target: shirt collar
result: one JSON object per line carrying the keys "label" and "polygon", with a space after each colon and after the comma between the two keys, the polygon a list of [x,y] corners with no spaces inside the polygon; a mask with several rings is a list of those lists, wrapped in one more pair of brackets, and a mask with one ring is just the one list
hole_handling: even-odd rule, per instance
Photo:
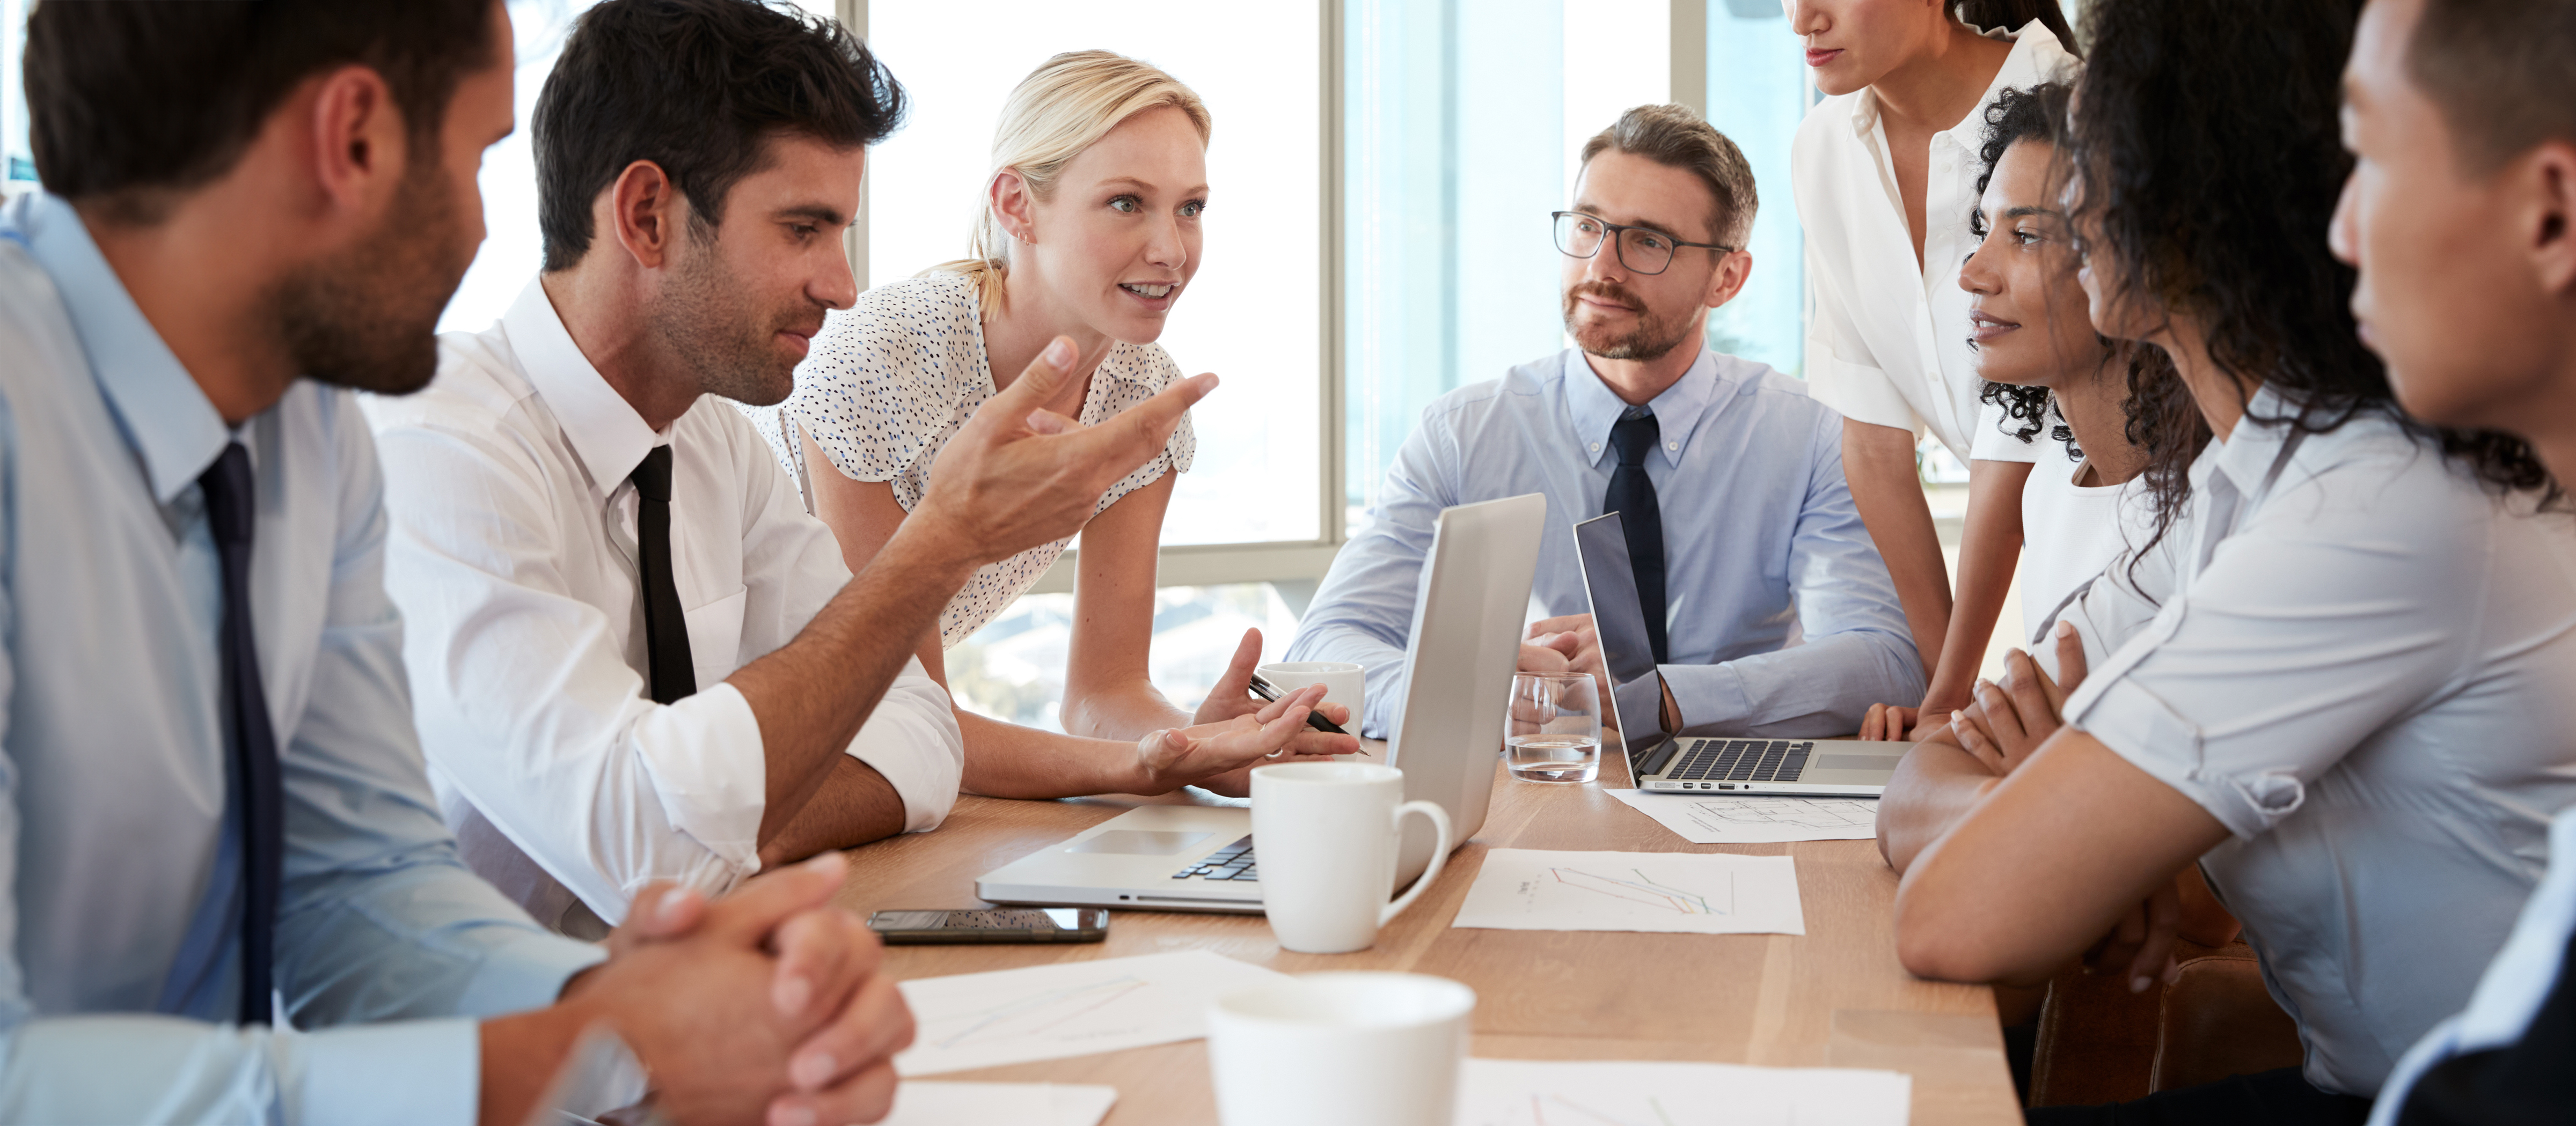
{"label": "shirt collar", "polygon": [[[1719,400],[1720,381],[1715,354],[1702,343],[1697,357],[1679,380],[1645,405],[1658,420],[1660,444],[1668,463],[1678,466],[1692,434],[1713,411],[1711,406]],[[1578,440],[1591,449],[1594,463],[1608,454],[1612,429],[1630,407],[1594,372],[1580,348],[1568,348],[1563,355],[1566,406]]]}
{"label": "shirt collar", "polygon": [[233,436],[218,411],[149,322],[95,244],[77,212],[65,201],[39,190],[13,201],[0,216],[0,229],[27,247],[32,258],[46,271],[61,297],[90,367],[160,503],[169,504],[218,458]]}
{"label": "shirt collar", "polygon": [[602,495],[616,491],[653,447],[667,440],[667,434],[653,431],[629,402],[600,375],[569,334],[539,279],[533,278],[502,318],[503,329],[522,371],[566,435]]}
{"label": "shirt collar", "polygon": [[2281,420],[2294,413],[2291,404],[2266,383],[2248,397],[2245,412],[2227,439],[2212,438],[2211,447],[2190,472],[2195,491],[2207,486],[2213,476],[2223,475],[2239,495],[2253,498],[2263,486],[2293,429]]}
{"label": "shirt collar", "polygon": [[[2047,81],[2068,77],[2072,58],[2045,25],[2034,18],[2017,29],[1993,28],[1980,29],[1981,36],[2013,43],[2013,48],[1979,102],[1980,108],[1991,104],[2003,88],[2026,88]],[[1851,124],[1854,134],[1867,140],[1879,124],[1879,109],[1873,89],[1863,88],[1854,95],[1851,105]],[[1972,135],[1983,128],[1983,113],[1973,113],[1954,130],[1966,129]]]}

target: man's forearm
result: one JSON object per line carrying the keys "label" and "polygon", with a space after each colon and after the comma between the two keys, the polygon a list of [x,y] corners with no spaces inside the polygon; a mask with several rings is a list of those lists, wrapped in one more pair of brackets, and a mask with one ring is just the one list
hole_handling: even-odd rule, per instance
{"label": "man's forearm", "polygon": [[787,645],[743,667],[727,680],[743,694],[759,723],[766,765],[765,806],[758,836],[765,841],[777,838],[831,775],[835,765],[948,601],[973,573],[974,557],[943,541],[941,530],[907,520],[879,553]]}
{"label": "man's forearm", "polygon": [[1877,834],[1883,857],[1901,876],[1921,853],[1971,813],[2001,779],[1963,749],[1934,739],[1916,745],[1902,758],[1877,806]]}
{"label": "man's forearm", "polygon": [[1951,591],[1936,528],[1923,495],[1910,432],[1846,419],[1843,448],[1846,479],[1857,511],[1888,569],[1927,677],[1937,668],[1952,609]]}
{"label": "man's forearm", "polygon": [[800,861],[826,851],[850,848],[900,834],[907,824],[907,808],[892,783],[871,766],[845,753],[835,763],[822,787],[775,836],[761,841],[759,854],[764,870]]}

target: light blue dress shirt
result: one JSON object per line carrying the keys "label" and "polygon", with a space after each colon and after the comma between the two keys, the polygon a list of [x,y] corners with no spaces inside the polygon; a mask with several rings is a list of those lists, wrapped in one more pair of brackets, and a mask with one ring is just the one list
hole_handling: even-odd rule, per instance
{"label": "light blue dress shirt", "polygon": [[[1763,364],[1704,350],[1682,378],[1646,405],[1658,419],[1662,443],[1644,465],[1657,493],[1665,539],[1669,663],[1660,666],[1687,729],[1696,733],[1816,736],[1853,733],[1871,702],[1913,703],[1925,681],[1892,581],[1853,505],[1840,459],[1842,417],[1809,397],[1804,384]],[[1533,596],[1549,615],[1582,614],[1588,606],[1571,526],[1599,515],[1616,459],[1610,431],[1628,406],[1595,375],[1579,350],[1570,349],[1436,399],[1391,464],[1369,527],[1338,554],[1289,650],[1288,659],[1357,662],[1368,670],[1362,733],[1384,738],[1405,694],[1404,646],[1437,515],[1445,507],[1531,493],[1545,493],[1548,508]]]}
{"label": "light blue dress shirt", "polygon": [[[599,949],[548,934],[459,864],[426,782],[399,656],[401,625],[380,581],[386,524],[371,436],[348,394],[301,381],[274,407],[232,432],[138,309],[67,203],[35,193],[0,208],[0,638],[0,986],[0,1122],[472,1122],[480,1053],[474,1018],[549,1004],[571,974],[602,959]],[[237,1027],[239,896],[219,691],[220,572],[195,478],[237,439],[256,465],[257,525],[250,585],[265,688],[279,740],[287,805],[285,868],[275,952],[282,1016],[311,1031]]]}

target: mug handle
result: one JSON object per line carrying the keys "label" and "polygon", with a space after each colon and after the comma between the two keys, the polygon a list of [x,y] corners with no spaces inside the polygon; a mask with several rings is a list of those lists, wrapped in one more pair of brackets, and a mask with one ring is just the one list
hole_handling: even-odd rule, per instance
{"label": "mug handle", "polygon": [[1378,926],[1383,927],[1422,894],[1441,872],[1451,848],[1451,824],[1443,808],[1431,801],[1414,800],[1402,803],[1393,812],[1393,829],[1400,834],[1402,818],[1408,813],[1420,813],[1428,817],[1435,829],[1436,840],[1435,851],[1426,870],[1405,893],[1383,908],[1378,919]]}

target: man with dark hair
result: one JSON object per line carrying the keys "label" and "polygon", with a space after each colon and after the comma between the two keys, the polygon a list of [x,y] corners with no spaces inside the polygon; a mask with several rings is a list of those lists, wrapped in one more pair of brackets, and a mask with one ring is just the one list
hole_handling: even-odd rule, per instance
{"label": "man with dark hair", "polygon": [[1651,105],[1634,108],[1586,144],[1572,210],[1556,213],[1566,328],[1577,346],[1435,400],[1395,458],[1370,525],[1336,558],[1288,655],[1293,659],[1360,662],[1370,677],[1363,734],[1385,737],[1404,694],[1402,657],[1435,521],[1442,507],[1538,491],[1550,500],[1535,598],[1557,616],[1535,624],[1520,654],[1524,671],[1600,670],[1572,524],[1619,511],[1663,693],[1664,730],[1811,737],[1855,731],[1873,700],[1919,698],[1924,680],[1889,574],[1854,509],[1841,464],[1841,416],[1809,397],[1802,382],[1760,364],[1706,348],[1707,316],[1739,293],[1753,264],[1743,246],[1757,211],[1755,180],[1736,146],[1685,106]]}
{"label": "man with dark hair", "polygon": [[[2344,78],[2343,136],[2356,161],[2330,230],[2336,255],[2360,271],[2352,303],[2364,340],[2386,363],[2391,383],[2408,411],[2437,424],[2498,430],[2524,437],[2560,482],[2576,473],[2576,68],[2576,0],[2373,0],[2363,13]],[[2576,811],[2559,813],[2548,836],[2552,865],[2461,1013],[2433,1027],[2396,1066],[2373,1109],[2373,1125],[2557,1123],[2576,1117],[2576,894]]]}
{"label": "man with dark hair", "polygon": [[[603,949],[549,936],[460,864],[420,765],[398,651],[401,623],[381,584],[387,519],[372,441],[346,388],[411,391],[434,371],[430,328],[479,241],[478,154],[511,129],[511,41],[503,5],[489,0],[42,3],[26,28],[29,107],[45,190],[0,207],[0,661],[0,1013],[0,1121],[526,1122],[556,1083],[585,1114],[632,1095],[640,1061],[666,1114],[682,1122],[851,1120],[883,1115],[911,1021],[858,920],[828,906],[845,868],[831,860],[764,877],[721,902],[660,886]],[[1040,390],[996,398],[997,414],[950,448],[960,505],[1007,497],[921,537],[905,564],[930,588],[994,555],[1069,532],[1099,495],[1080,470],[1115,476],[1161,446],[1157,435],[1096,431],[1024,438]]]}
{"label": "man with dark hair", "polygon": [[[424,394],[368,404],[384,460],[392,529],[386,583],[405,614],[405,653],[431,775],[467,863],[550,926],[586,938],[625,918],[638,888],[669,878],[714,894],[766,866],[939,824],[960,787],[964,745],[948,696],[907,654],[966,576],[923,566],[924,552],[975,511],[951,495],[904,529],[855,583],[830,529],[812,515],[752,424],[726,401],[778,403],[826,314],[858,296],[839,235],[857,213],[866,148],[896,126],[902,93],[863,45],[837,25],[747,0],[607,0],[580,17],[533,116],[546,267],[491,329],[446,336],[439,378]],[[1188,389],[1112,425],[1171,427],[1158,412]],[[943,461],[934,491],[958,472]]]}

